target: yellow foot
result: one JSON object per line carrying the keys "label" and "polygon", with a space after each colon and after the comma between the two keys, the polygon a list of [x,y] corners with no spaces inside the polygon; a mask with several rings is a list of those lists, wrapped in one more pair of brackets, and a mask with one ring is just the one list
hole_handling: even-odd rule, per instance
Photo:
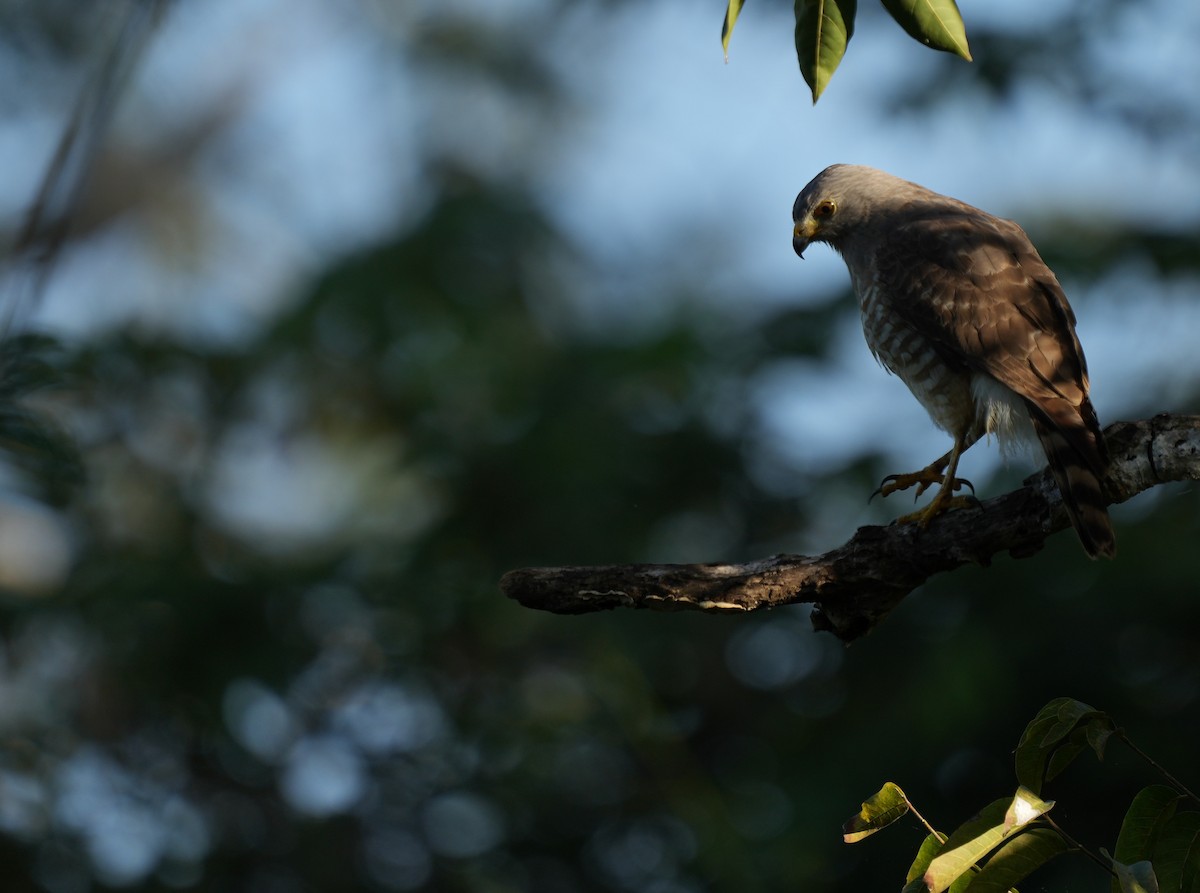
{"label": "yellow foot", "polygon": [[913,499],[919,498],[932,484],[942,484],[950,487],[951,491],[958,491],[966,485],[974,495],[974,486],[968,479],[954,478],[947,483],[944,477],[945,463],[936,463],[914,473],[888,475],[871,495],[868,501],[878,495],[885,498],[893,493],[917,486]]}
{"label": "yellow foot", "polygon": [[949,496],[947,490],[943,489],[934,498],[929,505],[920,510],[896,518],[896,523],[916,523],[923,529],[928,527],[934,518],[943,513],[955,509],[973,507],[978,507],[980,503],[974,496],[961,495],[957,496]]}

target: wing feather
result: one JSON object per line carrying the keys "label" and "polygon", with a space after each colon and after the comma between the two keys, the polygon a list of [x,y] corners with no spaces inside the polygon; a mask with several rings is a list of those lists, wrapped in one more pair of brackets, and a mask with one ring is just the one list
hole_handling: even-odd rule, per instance
{"label": "wing feather", "polygon": [[955,201],[914,208],[909,220],[886,233],[875,259],[880,289],[890,297],[891,311],[927,338],[946,362],[991,376],[1024,399],[1035,415],[1059,430],[1088,466],[1101,475],[1107,462],[1098,423],[1089,401],[1086,362],[1075,331],[1075,316],[1058,281],[1019,225]]}

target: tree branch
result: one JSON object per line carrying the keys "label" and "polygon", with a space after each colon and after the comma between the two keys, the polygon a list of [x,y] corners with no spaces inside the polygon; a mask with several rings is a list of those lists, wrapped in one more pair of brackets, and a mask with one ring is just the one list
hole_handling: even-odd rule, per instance
{"label": "tree branch", "polygon": [[[652,564],[515,569],[500,580],[501,591],[525,606],[567,615],[624,607],[663,610],[691,609],[712,612],[743,612],[801,602],[814,603],[813,625],[849,642],[869,632],[902,599],[932,575],[972,563],[986,566],[1001,551],[1022,559],[1039,551],[1049,536],[1071,525],[1048,468],[1026,479],[1021,488],[973,507],[948,512],[923,531],[914,524],[861,527],[846,544],[818,556],[781,555],[741,564]],[[1105,483],[1110,505],[1120,503],[1161,483],[1200,479],[1200,416],[1159,415],[1145,421],[1113,423],[1105,432],[1112,461]]]}

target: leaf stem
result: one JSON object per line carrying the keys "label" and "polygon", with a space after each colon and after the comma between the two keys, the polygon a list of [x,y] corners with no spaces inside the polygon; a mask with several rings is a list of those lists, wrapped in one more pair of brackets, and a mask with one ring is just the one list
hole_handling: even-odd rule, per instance
{"label": "leaf stem", "polygon": [[1123,729],[1118,729],[1116,733],[1120,740],[1152,767],[1158,771],[1173,787],[1196,803],[1200,803],[1200,797],[1181,782],[1166,769],[1134,743],[1125,733]]}
{"label": "leaf stem", "polygon": [[905,794],[904,800],[910,810],[931,834],[937,838],[940,843],[945,843],[948,837],[932,827],[932,826],[916,808],[909,798]]}
{"label": "leaf stem", "polygon": [[1116,874],[1110,862],[1081,844],[1060,827],[1048,814],[1044,814],[1039,818],[1044,821],[1052,828],[1067,842],[1069,846],[1087,856],[1095,862],[1108,874],[1115,877]]}

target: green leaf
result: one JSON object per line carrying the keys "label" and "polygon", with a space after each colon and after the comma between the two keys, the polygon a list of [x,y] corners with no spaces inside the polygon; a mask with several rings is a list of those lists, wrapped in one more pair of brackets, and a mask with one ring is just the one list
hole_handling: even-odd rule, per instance
{"label": "green leaf", "polygon": [[926,888],[933,893],[941,893],[969,871],[1003,840],[1005,830],[1002,823],[991,826],[975,837],[954,848],[946,847],[941,854],[932,861],[924,877]]}
{"label": "green leaf", "polygon": [[931,893],[940,893],[959,880],[1004,840],[1053,807],[1053,801],[1044,801],[1022,786],[1012,798],[996,800],[954,832],[946,842],[939,855],[933,859],[924,877],[925,884]]}
{"label": "green leaf", "polygon": [[1055,801],[1044,801],[1027,788],[1019,787],[1004,815],[1004,823],[1007,833],[1017,830],[1049,811],[1053,808]]}
{"label": "green leaf", "polygon": [[1142,861],[1129,865],[1114,860],[1113,869],[1117,876],[1113,880],[1113,890],[1117,893],[1160,893],[1160,888],[1150,861]]}
{"label": "green leaf", "polygon": [[1052,746],[1068,736],[1077,727],[1082,723],[1096,717],[1105,716],[1102,712],[1080,701],[1066,698],[1061,698],[1051,702],[1057,706],[1054,712],[1055,723],[1046,731],[1042,741],[1042,746]]}
{"label": "green leaf", "polygon": [[943,840],[939,835],[929,834],[922,843],[906,876],[906,884],[911,884],[915,881],[921,881],[921,890],[925,890],[923,878],[931,862],[941,851],[943,847]]}
{"label": "green leaf", "polygon": [[1154,848],[1153,863],[1162,890],[1189,892],[1190,886],[1185,881],[1192,881],[1200,868],[1200,812],[1182,812],[1174,815],[1164,825]]}
{"label": "green leaf", "polygon": [[1043,782],[1047,764],[1053,749],[1064,736],[1070,732],[1081,717],[1096,712],[1086,705],[1068,698],[1057,698],[1046,704],[1026,727],[1018,744],[1015,757],[1018,783],[1038,793]]}
{"label": "green leaf", "polygon": [[976,836],[984,830],[995,825],[1003,823],[1005,815],[1013,799],[1006,797],[995,800],[986,806],[956,829],[947,839],[943,847],[943,852],[961,845]]}
{"label": "green leaf", "polygon": [[723,49],[725,61],[728,62],[729,45],[732,33],[738,17],[744,4],[745,0],[729,0],[721,31],[721,41]]}
{"label": "green leaf", "polygon": [[840,62],[852,36],[856,11],[856,0],[795,0],[795,44],[800,68],[806,83],[810,86],[814,103],[818,100]]}
{"label": "green leaf", "polygon": [[1087,742],[1095,753],[1099,761],[1103,761],[1105,751],[1108,740],[1115,732],[1115,728],[1109,719],[1107,726],[1093,722],[1087,727]]}
{"label": "green leaf", "polygon": [[1019,783],[1034,792],[1040,792],[1044,783],[1063,771],[1088,743],[1101,758],[1108,737],[1116,728],[1108,715],[1074,699],[1058,698],[1047,703],[1027,726],[1017,746],[1015,757],[1016,772]]}
{"label": "green leaf", "polygon": [[[1182,893],[1200,893],[1200,838],[1194,838],[1183,861],[1179,888]],[[1191,812],[1184,815],[1192,815]]]}
{"label": "green leaf", "polygon": [[[975,875],[975,867],[972,866],[953,882],[945,893],[964,893],[970,886]],[[926,883],[926,891],[929,887]]]}
{"label": "green leaf", "polygon": [[1068,845],[1058,832],[1049,827],[1037,826],[1007,838],[975,876],[969,888],[970,893],[1005,893],[1034,871],[1068,849]]}
{"label": "green leaf", "polygon": [[[1132,867],[1136,863],[1148,860],[1153,856],[1155,844],[1161,831],[1174,814],[1180,798],[1178,791],[1164,785],[1152,785],[1139,792],[1134,798],[1123,820],[1113,855],[1114,862]],[[1111,885],[1112,893],[1120,893],[1128,889],[1119,872]]]}
{"label": "green leaf", "polygon": [[932,48],[956,54],[968,61],[972,58],[969,50],[963,21],[955,0],[883,0],[883,4],[892,16],[911,37]]}
{"label": "green leaf", "polygon": [[1045,769],[1044,781],[1048,782],[1052,780],[1068,767],[1075,758],[1086,749],[1086,729],[1078,729],[1067,742],[1060,745],[1052,751]]}
{"label": "green leaf", "polygon": [[843,838],[845,843],[855,843],[898,820],[909,811],[909,804],[902,790],[895,784],[888,782],[875,794],[863,803],[860,811],[843,825]]}
{"label": "green leaf", "polygon": [[[939,860],[969,845],[981,835],[994,828],[1002,828],[1005,814],[1011,803],[1011,798],[1001,798],[985,806],[981,811],[958,827],[947,839],[936,857],[932,860],[921,881],[923,887],[918,889],[932,890],[931,875]],[[945,879],[946,884],[952,883],[958,876],[969,869],[973,861],[968,861],[961,871],[949,877],[954,864],[950,862],[942,862],[933,878],[935,883]]]}

